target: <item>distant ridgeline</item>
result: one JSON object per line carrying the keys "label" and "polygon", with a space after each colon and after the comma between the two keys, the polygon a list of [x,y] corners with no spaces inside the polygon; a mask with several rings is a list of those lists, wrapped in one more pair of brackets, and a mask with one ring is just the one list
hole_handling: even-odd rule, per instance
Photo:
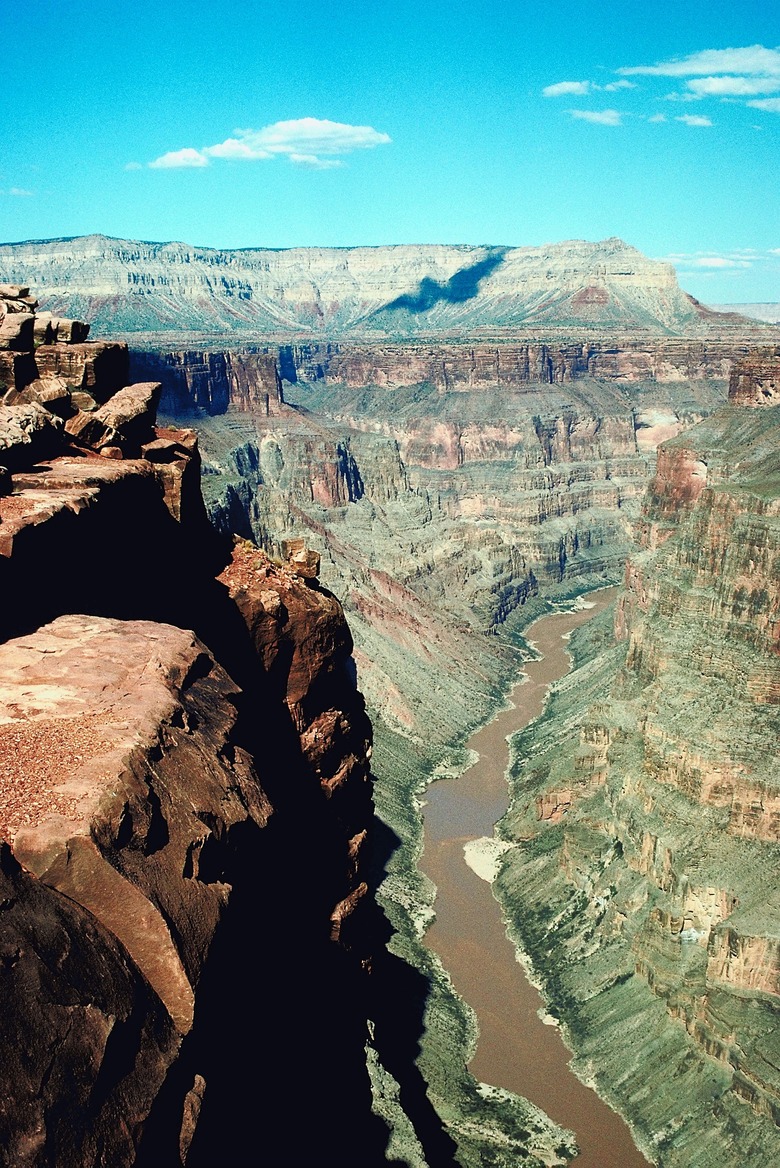
{"label": "distant ridgeline", "polygon": [[636,331],[657,335],[697,335],[763,328],[758,322],[708,310],[679,288],[673,266],[648,258],[616,237],[599,242],[571,241],[535,247],[448,245],[399,245],[372,247],[215,250],[182,244],[129,241],[93,236],[0,245],[1,278],[30,286],[46,311],[88,318],[101,336],[170,333],[225,337],[362,335],[368,338],[389,338],[538,335],[561,329]]}

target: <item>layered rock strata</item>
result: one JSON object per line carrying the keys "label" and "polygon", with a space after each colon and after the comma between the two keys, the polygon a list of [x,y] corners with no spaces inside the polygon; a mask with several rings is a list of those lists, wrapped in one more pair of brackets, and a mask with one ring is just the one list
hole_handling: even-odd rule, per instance
{"label": "layered rock strata", "polygon": [[762,326],[731,314],[714,313],[680,290],[672,265],[650,259],[617,237],[595,242],[576,240],[536,247],[409,245],[381,247],[214,250],[177,243],[149,243],[92,236],[0,245],[0,265],[10,278],[33,286],[50,311],[94,319],[102,334],[189,332],[194,334],[293,337],[365,335],[379,339],[398,336],[537,335],[540,330],[601,328],[645,331],[655,335],[692,335]]}
{"label": "layered rock strata", "polygon": [[[0,510],[0,578],[7,598],[0,624],[0,832],[3,1076],[0,1162],[10,1165],[289,1163],[363,1164],[381,1161],[386,1134],[370,1114],[363,976],[373,954],[364,849],[371,818],[370,728],[351,668],[351,639],[339,604],[316,581],[316,560],[293,545],[288,566],[272,563],[258,549],[215,539],[208,528],[199,489],[199,461],[193,432],[154,427],[158,385],[115,386],[127,378],[126,349],[112,346],[125,361],[125,377],[94,359],[88,403],[66,383],[64,421],[41,398],[0,408],[0,458],[8,467]],[[311,1129],[292,1133],[286,1121],[295,1061],[305,1047],[309,1068],[322,1083],[310,1105]],[[72,350],[105,352],[57,340],[49,346],[56,369],[70,368]],[[261,1049],[268,1061],[247,1076],[247,1052]],[[348,1131],[328,1130],[328,1117],[339,1107]],[[29,439],[43,415],[47,446]],[[23,394],[38,378],[12,389]]]}
{"label": "layered rock strata", "polygon": [[594,1076],[635,1122],[649,1152],[664,1166],[763,1165],[780,1155],[777,1020],[780,1003],[780,905],[776,878],[780,812],[776,759],[780,686],[777,656],[780,468],[777,459],[780,411],[774,404],[780,361],[772,349],[734,366],[728,406],[662,446],[640,522],[642,550],[631,557],[615,623],[617,640],[593,634],[574,649],[580,669],[559,690],[544,722],[524,734],[517,747],[513,805],[500,830],[512,847],[504,859],[498,886],[520,943],[529,949],[566,1024],[583,1071]]}
{"label": "layered rock strata", "polygon": [[338,342],[282,346],[279,350],[280,369],[287,380],[318,381],[355,388],[371,385],[391,389],[426,382],[443,392],[503,388],[516,389],[531,384],[561,384],[590,379],[625,382],[673,382],[727,379],[733,359],[747,354],[751,341],[734,338],[639,340],[627,335],[617,339],[569,340],[565,343],[465,343],[402,345],[381,344],[365,345]]}
{"label": "layered rock strata", "polygon": [[[493,677],[505,667],[502,650],[485,647],[482,631],[500,632],[508,616],[541,589],[620,572],[656,444],[702,416],[725,396],[726,349],[710,362],[698,349],[684,366],[656,366],[658,380],[594,379],[584,375],[559,385],[525,365],[522,384],[502,380],[501,362],[486,361],[475,381],[475,350],[449,350],[450,390],[432,380],[440,362],[407,345],[364,351],[369,364],[349,365],[353,351],[332,346],[319,371],[302,363],[301,351],[282,350],[278,370],[297,379],[274,398],[275,371],[255,383],[253,408],[232,379],[239,356],[217,362],[215,353],[133,354],[134,375],[147,379],[164,367],[175,368],[179,389],[164,400],[178,404],[171,417],[197,426],[207,452],[204,491],[217,526],[251,536],[276,553],[285,537],[301,535],[321,554],[325,580],[346,600],[370,697],[395,727],[408,732],[442,719],[442,743],[463,718],[455,664],[465,652],[485,662],[478,669]],[[432,704],[425,700],[444,683],[448,699]],[[440,711],[457,708],[452,724]],[[306,382],[299,373],[318,374]]]}

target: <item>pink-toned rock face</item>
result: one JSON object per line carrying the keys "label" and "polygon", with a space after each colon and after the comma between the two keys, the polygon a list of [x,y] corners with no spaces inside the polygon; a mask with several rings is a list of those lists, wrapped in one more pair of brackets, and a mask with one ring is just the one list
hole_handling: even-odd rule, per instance
{"label": "pink-toned rock face", "polygon": [[644,453],[653,452],[663,442],[671,438],[676,437],[683,427],[677,414],[661,410],[647,410],[636,414],[636,440],[638,449]]}
{"label": "pink-toned rock face", "polygon": [[656,476],[649,488],[648,494],[651,501],[653,517],[673,517],[682,509],[690,508],[696,501],[707,483],[707,463],[695,453],[682,448],[675,447],[658,449]]}
{"label": "pink-toned rock face", "polygon": [[732,370],[729,388],[729,400],[732,405],[755,407],[780,405],[780,346],[778,348],[759,351],[740,361],[736,362]]}
{"label": "pink-toned rock face", "polygon": [[[70,615],[35,633],[0,646],[0,750],[6,779],[0,792],[0,827],[20,861],[43,880],[88,908],[124,945],[165,1004],[180,1031],[190,1027],[199,966],[226,900],[226,890],[181,880],[189,865],[197,878],[197,857],[213,834],[203,823],[210,818],[225,831],[249,818],[264,825],[269,810],[250,767],[240,757],[229,763],[225,754],[230,730],[230,705],[219,709],[203,684],[186,680],[199,672],[213,679],[225,699],[236,689],[190,633],[163,625]],[[200,741],[184,728],[197,715],[210,718],[209,737]],[[137,868],[132,860],[133,848],[152,846],[157,860]],[[186,756],[191,763],[200,750],[201,769],[186,778],[177,759]],[[177,903],[179,916],[160,909]],[[214,731],[223,742],[214,754]]]}

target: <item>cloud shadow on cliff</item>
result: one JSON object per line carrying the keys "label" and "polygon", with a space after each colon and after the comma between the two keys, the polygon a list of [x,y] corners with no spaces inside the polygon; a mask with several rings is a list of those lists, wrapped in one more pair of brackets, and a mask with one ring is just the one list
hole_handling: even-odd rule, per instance
{"label": "cloud shadow on cliff", "polygon": [[507,248],[492,248],[484,258],[473,264],[458,270],[444,283],[425,277],[420,281],[417,292],[403,294],[388,304],[382,311],[393,310],[405,310],[415,314],[426,312],[439,303],[460,304],[477,297],[481,281],[490,275],[503,263]]}

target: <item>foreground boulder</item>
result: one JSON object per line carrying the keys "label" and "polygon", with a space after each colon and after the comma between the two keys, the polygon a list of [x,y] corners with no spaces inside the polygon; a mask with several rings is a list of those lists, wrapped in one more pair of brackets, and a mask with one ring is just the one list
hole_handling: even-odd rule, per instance
{"label": "foreground boulder", "polygon": [[0,407],[0,464],[12,471],[25,469],[55,455],[63,448],[62,433],[62,423],[39,403],[34,402],[17,407]]}
{"label": "foreground boulder", "polygon": [[146,1116],[185,1034],[191,1029],[196,987],[232,888],[215,878],[238,825],[264,827],[270,810],[248,758],[233,742],[235,686],[191,633],[160,624],[70,616],[0,647],[0,741],[4,778],[0,794],[0,827],[3,837],[0,877],[12,915],[4,915],[1,934],[5,973],[0,982],[3,1046],[0,1139],[9,1164],[132,1164]]}

